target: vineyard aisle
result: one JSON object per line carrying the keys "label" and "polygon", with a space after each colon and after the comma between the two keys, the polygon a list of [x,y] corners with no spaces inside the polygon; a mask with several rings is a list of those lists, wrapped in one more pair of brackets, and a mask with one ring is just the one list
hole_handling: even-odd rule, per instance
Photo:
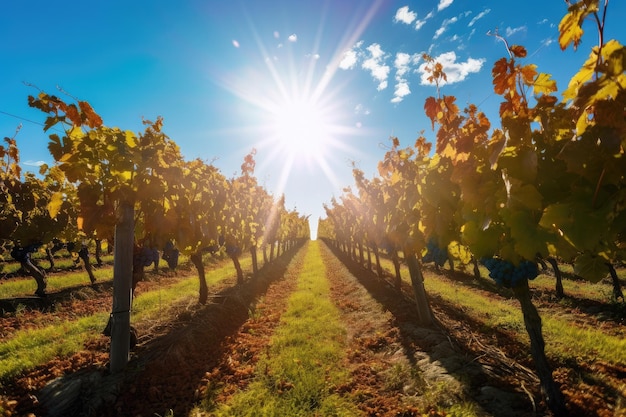
{"label": "vineyard aisle", "polygon": [[[347,416],[378,415],[441,415],[455,413],[466,415],[527,415],[531,407],[522,395],[502,392],[492,386],[478,394],[461,381],[482,379],[482,370],[469,358],[455,350],[441,331],[414,326],[415,310],[410,303],[397,297],[384,284],[365,281],[352,275],[322,241],[313,241],[306,244],[286,271],[284,278],[271,286],[263,299],[255,308],[252,316],[229,341],[229,353],[224,355],[219,366],[207,373],[198,406],[187,415],[194,416],[215,416],[288,415],[292,416],[335,415]],[[489,410],[483,408],[482,402],[489,403]]]}

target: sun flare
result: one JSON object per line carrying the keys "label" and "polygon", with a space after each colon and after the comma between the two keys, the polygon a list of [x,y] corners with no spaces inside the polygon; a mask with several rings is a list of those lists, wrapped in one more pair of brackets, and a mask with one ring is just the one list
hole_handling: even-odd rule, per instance
{"label": "sun flare", "polygon": [[271,111],[271,122],[272,140],[280,152],[285,153],[288,158],[298,158],[313,159],[317,160],[324,157],[324,153],[332,140],[331,131],[331,120],[320,105],[311,99],[286,100]]}

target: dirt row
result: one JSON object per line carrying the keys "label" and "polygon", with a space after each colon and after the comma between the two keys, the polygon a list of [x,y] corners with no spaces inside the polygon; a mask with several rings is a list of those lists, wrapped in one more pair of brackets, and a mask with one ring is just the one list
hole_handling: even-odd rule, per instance
{"label": "dirt row", "polygon": [[[433,296],[431,303],[438,325],[442,330],[458,348],[474,358],[475,362],[481,365],[484,373],[490,381],[482,384],[491,384],[518,392],[527,393],[531,403],[531,409],[536,409],[540,414],[546,411],[539,388],[528,346],[516,341],[518,335],[507,329],[491,329],[486,332],[482,323],[469,315],[463,308],[440,297]],[[626,394],[626,367],[622,364],[609,364],[598,361],[589,362],[579,358],[565,363],[553,362],[554,377],[564,393],[572,416],[614,416],[624,414],[624,398]],[[397,292],[391,289],[391,276],[383,281],[372,272],[340,253],[336,253],[345,263],[355,276],[359,276],[364,285],[379,285],[384,281],[392,294]],[[445,272],[433,279],[449,279],[456,282],[460,281],[480,294],[487,300],[495,296],[494,292],[477,285],[466,277],[460,278],[461,274]],[[623,332],[621,324],[612,320],[602,321],[592,316],[580,321],[584,323],[597,323],[598,327],[610,327],[609,332]],[[406,282],[402,290],[405,300],[411,298],[412,290]],[[544,299],[534,300],[539,308],[548,308],[550,304],[543,304]],[[552,314],[565,314],[567,308],[558,306]],[[477,392],[484,390],[478,379]],[[621,411],[615,411],[616,407],[620,407]]]}

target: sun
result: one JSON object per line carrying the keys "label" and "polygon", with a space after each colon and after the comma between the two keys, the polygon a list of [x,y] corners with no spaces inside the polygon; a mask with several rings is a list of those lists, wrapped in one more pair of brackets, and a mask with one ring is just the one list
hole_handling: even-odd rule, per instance
{"label": "sun", "polygon": [[313,160],[318,161],[325,157],[325,153],[332,144],[332,120],[322,104],[309,97],[300,97],[284,100],[270,110],[270,134],[269,141],[276,147],[276,151],[290,159],[303,159],[309,161]]}

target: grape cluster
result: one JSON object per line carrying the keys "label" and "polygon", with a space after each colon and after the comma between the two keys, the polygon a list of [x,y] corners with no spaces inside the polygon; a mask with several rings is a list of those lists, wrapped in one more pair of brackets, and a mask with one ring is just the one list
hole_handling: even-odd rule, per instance
{"label": "grape cluster", "polygon": [[31,254],[37,251],[42,244],[41,242],[37,242],[28,245],[23,248],[17,245],[12,248],[11,255],[15,260],[21,263],[27,262],[31,260]]}
{"label": "grape cluster", "polygon": [[164,248],[162,258],[168,263],[168,267],[173,270],[177,267],[178,263],[179,254],[179,250],[175,248],[174,244],[170,241],[167,241]]}
{"label": "grape cluster", "polygon": [[443,249],[439,248],[437,242],[432,238],[427,244],[427,254],[423,257],[422,261],[425,263],[434,262],[438,266],[443,266],[448,259],[448,254],[447,249]]}
{"label": "grape cluster", "polygon": [[226,248],[226,253],[230,256],[238,256],[241,254],[241,250],[238,246],[234,245],[228,245],[227,243]]}
{"label": "grape cluster", "polygon": [[509,288],[517,286],[526,279],[531,280],[537,277],[539,272],[536,263],[528,260],[522,260],[519,265],[516,266],[510,262],[497,258],[486,258],[482,260],[483,265],[490,271],[489,276],[499,285]]}
{"label": "grape cluster", "polygon": [[133,256],[134,267],[137,269],[149,266],[154,263],[158,265],[159,259],[159,254],[158,250],[151,248],[147,247],[143,247],[138,250],[135,250],[134,257]]}

